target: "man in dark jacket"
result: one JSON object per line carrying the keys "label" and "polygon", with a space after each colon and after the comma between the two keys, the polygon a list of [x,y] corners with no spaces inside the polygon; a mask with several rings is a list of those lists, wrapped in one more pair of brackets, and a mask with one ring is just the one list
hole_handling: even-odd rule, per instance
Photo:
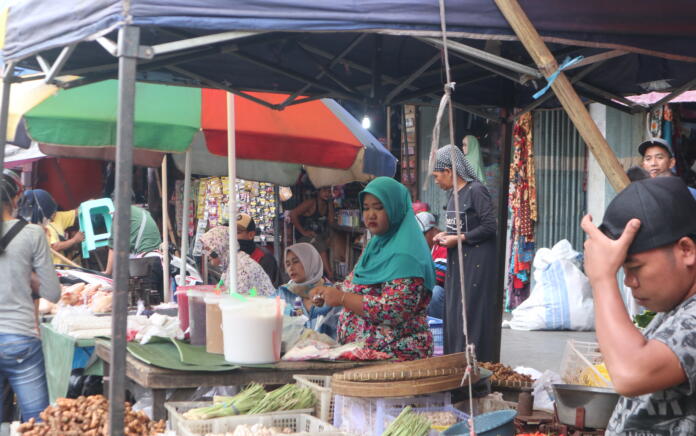
{"label": "man in dark jacket", "polygon": [[251,216],[244,213],[239,213],[237,223],[237,238],[240,249],[245,252],[257,262],[261,265],[276,289],[279,284],[278,266],[273,254],[261,247],[257,246],[254,240],[256,233],[256,227],[255,222]]}

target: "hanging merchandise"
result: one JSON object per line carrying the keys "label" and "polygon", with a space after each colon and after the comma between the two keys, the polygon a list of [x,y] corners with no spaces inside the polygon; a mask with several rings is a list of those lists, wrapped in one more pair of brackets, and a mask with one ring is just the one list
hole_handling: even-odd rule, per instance
{"label": "hanging merchandise", "polygon": [[[256,233],[262,240],[269,241],[274,235],[274,221],[277,210],[275,200],[274,188],[272,184],[237,179],[237,186],[238,212],[250,214],[256,223]],[[227,177],[211,177],[198,180],[199,188],[195,197],[195,217],[206,225],[196,227],[198,232],[220,225],[227,225],[229,221],[229,195]],[[180,211],[181,200],[177,196],[177,211]],[[180,192],[183,199],[183,185]],[[194,228],[193,223],[190,228],[192,233]],[[177,224],[181,224],[179,218]]]}
{"label": "hanging merchandise", "polygon": [[513,129],[513,158],[510,169],[509,203],[511,218],[511,224],[509,275],[509,282],[506,299],[506,310],[511,310],[515,308],[529,296],[530,272],[535,249],[535,223],[537,219],[537,212],[535,178],[535,166],[533,152],[532,129],[532,113],[526,113],[518,119]]}
{"label": "hanging merchandise", "polygon": [[663,110],[663,106],[659,106],[652,109],[649,114],[649,132],[651,137],[658,138],[662,138],[662,132]]}

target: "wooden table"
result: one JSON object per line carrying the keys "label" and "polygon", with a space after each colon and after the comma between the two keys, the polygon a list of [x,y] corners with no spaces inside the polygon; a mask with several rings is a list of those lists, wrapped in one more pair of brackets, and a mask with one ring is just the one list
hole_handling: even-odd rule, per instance
{"label": "wooden table", "polygon": [[[294,381],[293,374],[331,375],[337,372],[361,366],[371,365],[380,362],[319,362],[315,361],[297,362],[278,362],[275,368],[242,368],[221,372],[193,372],[170,370],[150,365],[127,353],[126,362],[126,377],[143,388],[151,390],[153,397],[153,416],[155,420],[166,419],[166,412],[164,406],[166,390],[176,390],[168,401],[187,401],[198,387],[244,385],[253,382],[269,385],[287,384]],[[107,387],[109,370],[111,359],[111,344],[108,340],[98,339],[95,346],[95,351],[104,364],[104,374],[105,392],[109,392]]]}

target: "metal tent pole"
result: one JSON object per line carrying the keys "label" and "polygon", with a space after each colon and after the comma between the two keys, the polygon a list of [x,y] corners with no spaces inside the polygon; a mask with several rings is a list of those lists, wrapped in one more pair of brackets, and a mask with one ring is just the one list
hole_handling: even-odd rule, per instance
{"label": "metal tent pole", "polygon": [[172,301],[172,298],[170,286],[170,272],[169,241],[169,226],[168,181],[168,160],[167,155],[165,155],[162,163],[161,174],[161,190],[162,212],[162,225],[163,247],[163,283],[164,301],[168,302]]}
{"label": "metal tent pole", "polygon": [[[7,127],[8,123],[9,101],[12,81],[14,70],[14,63],[10,63],[5,66],[2,81],[2,94],[0,97],[0,171],[4,170],[5,152],[5,148],[7,140]],[[1,235],[3,230],[2,213],[2,201],[0,201],[0,233]]]}
{"label": "metal tent pole", "polygon": [[116,198],[114,228],[114,258],[111,363],[109,377],[109,435],[114,436],[124,435],[124,410],[126,375],[126,341],[128,298],[130,223],[131,213],[131,192],[132,180],[136,69],[140,35],[140,30],[136,27],[127,26],[119,29],[118,42],[119,74],[116,155],[116,175],[115,184]]}
{"label": "metal tent pole", "polygon": [[[2,94],[0,98],[0,168],[4,168],[5,152],[5,148],[7,140],[7,131],[10,93],[12,81],[14,74],[14,65],[11,63],[6,65],[3,73],[2,84]],[[2,211],[0,201],[0,217]]]}

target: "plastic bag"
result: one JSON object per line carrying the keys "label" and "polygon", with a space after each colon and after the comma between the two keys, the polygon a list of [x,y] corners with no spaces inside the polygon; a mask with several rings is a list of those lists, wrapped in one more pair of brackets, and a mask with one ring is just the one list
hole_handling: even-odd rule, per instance
{"label": "plastic bag", "polygon": [[103,390],[102,376],[92,375],[84,375],[85,368],[76,368],[71,371],[67,394],[66,393],[66,398],[77,398],[80,396],[86,396],[102,394]]}
{"label": "plastic bag", "polygon": [[288,316],[283,317],[282,345],[282,349],[286,351],[291,349],[296,344],[303,332],[308,319],[305,315],[292,317]]}
{"label": "plastic bag", "polygon": [[592,293],[589,281],[579,267],[581,255],[575,251],[567,240],[560,240],[552,249],[544,248],[539,249],[535,256],[533,264],[535,284],[529,298],[512,311],[512,319],[504,324],[513,329],[520,330],[594,330],[594,311]]}
{"label": "plastic bag", "polygon": [[554,399],[552,384],[562,384],[563,382],[560,375],[550,370],[546,370],[533,384],[533,393],[534,400],[533,409],[554,412],[554,407],[555,397]]}

